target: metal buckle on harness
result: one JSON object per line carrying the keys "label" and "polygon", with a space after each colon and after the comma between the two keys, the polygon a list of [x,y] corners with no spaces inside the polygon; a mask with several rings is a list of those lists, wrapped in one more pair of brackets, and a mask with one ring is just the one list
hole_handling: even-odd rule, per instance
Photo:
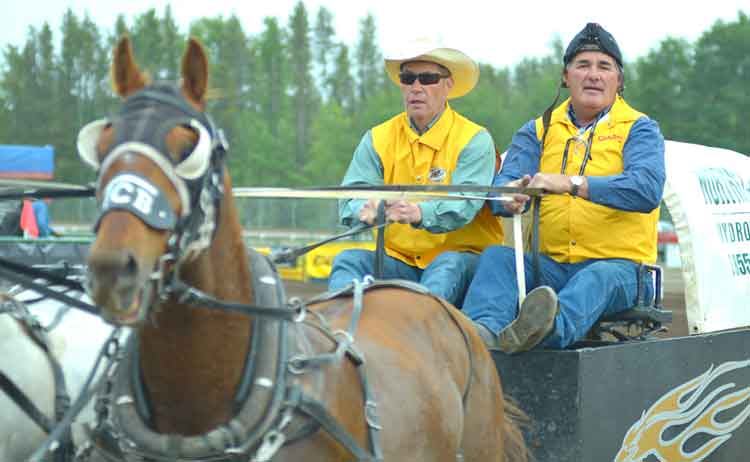
{"label": "metal buckle on harness", "polygon": [[345,342],[347,346],[354,344],[354,339],[350,332],[343,330],[335,330],[332,334],[338,341],[340,344]]}
{"label": "metal buckle on harness", "polygon": [[294,297],[289,300],[288,304],[291,308],[296,310],[298,312],[292,320],[295,323],[300,323],[304,321],[307,315],[307,311],[305,303],[298,297]]}
{"label": "metal buckle on harness", "polygon": [[253,457],[249,460],[252,462],[268,462],[283,445],[285,441],[285,437],[284,434],[276,430],[271,430],[263,436],[263,441]]}
{"label": "metal buckle on harness", "polygon": [[166,268],[167,264],[175,261],[174,255],[170,252],[168,252],[160,256],[154,272],[152,272],[149,278],[155,282],[156,286],[156,293],[159,300],[163,302],[167,300],[171,294],[169,288],[165,283]]}
{"label": "metal buckle on harness", "polygon": [[377,411],[377,403],[369,399],[365,404],[365,419],[368,425],[372,428],[378,430],[382,430],[382,427],[379,423],[379,417]]}
{"label": "metal buckle on harness", "polygon": [[287,360],[287,368],[290,373],[296,375],[300,375],[306,372],[307,368],[307,358],[301,355],[295,355]]}

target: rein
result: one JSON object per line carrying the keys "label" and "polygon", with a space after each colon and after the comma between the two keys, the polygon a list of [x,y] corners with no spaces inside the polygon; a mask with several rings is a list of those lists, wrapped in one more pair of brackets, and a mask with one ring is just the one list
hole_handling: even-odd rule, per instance
{"label": "rein", "polygon": [[[5,279],[53,299],[86,312],[93,315],[98,316],[99,312],[98,308],[77,298],[66,295],[66,293],[50,288],[52,286],[60,286],[77,292],[84,293],[85,289],[81,283],[70,279],[65,276],[61,276],[58,272],[41,270],[28,265],[17,263],[7,259],[0,257],[0,278]],[[66,273],[70,268],[64,265],[62,268]],[[37,282],[42,279],[45,282]]]}
{"label": "rein", "polygon": [[385,227],[388,223],[381,223],[374,225],[370,225],[362,223],[343,233],[329,237],[315,243],[300,247],[291,249],[284,249],[275,253],[272,253],[270,257],[274,264],[281,263],[292,263],[299,257],[325,244],[341,239],[353,236],[369,230],[376,230]]}

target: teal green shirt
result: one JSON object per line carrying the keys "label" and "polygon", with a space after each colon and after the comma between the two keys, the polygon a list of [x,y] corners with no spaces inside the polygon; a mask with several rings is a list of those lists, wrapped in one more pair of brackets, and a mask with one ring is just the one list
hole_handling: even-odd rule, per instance
{"label": "teal green shirt", "polygon": [[[451,176],[451,185],[491,185],[495,167],[495,147],[491,136],[484,128],[475,135],[460,153],[456,167]],[[434,233],[443,233],[455,230],[471,222],[484,203],[480,200],[452,200],[442,201],[423,201],[418,204],[421,210],[422,222],[414,227]],[[355,151],[351,162],[341,184],[345,186],[365,185],[380,186],[384,185],[384,170],[379,156],[374,149],[371,131],[368,131],[361,140]],[[361,199],[339,200],[339,212],[341,223],[347,226],[352,226],[359,223],[359,211],[366,201]],[[428,126],[433,125],[436,120]]]}

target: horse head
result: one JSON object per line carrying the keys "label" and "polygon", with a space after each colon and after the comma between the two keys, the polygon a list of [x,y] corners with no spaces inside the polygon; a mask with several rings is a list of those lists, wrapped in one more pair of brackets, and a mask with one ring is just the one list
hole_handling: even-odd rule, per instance
{"label": "horse head", "polygon": [[82,129],[78,138],[78,149],[83,160],[98,171],[96,194],[100,212],[96,225],[96,238],[89,251],[87,288],[92,299],[101,309],[104,317],[113,323],[132,324],[145,320],[149,308],[166,295],[163,283],[172,265],[190,260],[207,247],[216,228],[217,205],[223,194],[223,141],[205,113],[208,72],[207,56],[203,48],[195,39],[190,39],[182,60],[182,84],[151,82],[136,64],[129,39],[125,36],[115,47],[111,71],[114,91],[124,100],[121,109],[115,117],[92,122]]}

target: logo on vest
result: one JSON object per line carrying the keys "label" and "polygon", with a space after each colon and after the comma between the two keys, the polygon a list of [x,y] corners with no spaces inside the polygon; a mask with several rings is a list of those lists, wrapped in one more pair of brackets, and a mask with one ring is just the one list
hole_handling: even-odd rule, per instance
{"label": "logo on vest", "polygon": [[599,142],[612,140],[621,141],[623,140],[623,137],[619,135],[615,134],[612,134],[608,135],[599,135],[597,139]]}
{"label": "logo on vest", "polygon": [[434,167],[429,170],[428,180],[432,183],[441,183],[445,181],[446,177],[446,170],[441,168]]}

